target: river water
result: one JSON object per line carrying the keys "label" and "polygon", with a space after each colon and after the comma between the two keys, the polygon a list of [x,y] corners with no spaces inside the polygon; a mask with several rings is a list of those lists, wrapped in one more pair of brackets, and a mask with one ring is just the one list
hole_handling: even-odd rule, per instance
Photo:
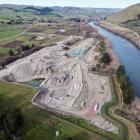
{"label": "river water", "polygon": [[112,48],[113,47],[115,52],[118,56],[120,60],[121,64],[123,64],[125,68],[127,74],[132,83],[133,86],[135,90],[136,96],[140,97],[140,49],[139,49],[129,41],[125,39],[124,38],[117,35],[98,26],[93,24],[93,21],[90,25],[97,28],[99,33],[104,36],[108,38],[112,44]]}

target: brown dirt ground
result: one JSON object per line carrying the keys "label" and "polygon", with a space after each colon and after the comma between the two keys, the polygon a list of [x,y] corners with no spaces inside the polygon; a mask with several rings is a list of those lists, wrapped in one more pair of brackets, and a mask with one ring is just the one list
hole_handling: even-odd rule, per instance
{"label": "brown dirt ground", "polygon": [[22,41],[17,40],[7,43],[1,47],[8,48],[15,48],[19,47],[22,43]]}

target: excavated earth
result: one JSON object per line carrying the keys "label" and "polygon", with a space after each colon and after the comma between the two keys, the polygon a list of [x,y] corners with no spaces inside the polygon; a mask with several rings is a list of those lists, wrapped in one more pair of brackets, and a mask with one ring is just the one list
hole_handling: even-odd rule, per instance
{"label": "excavated earth", "polygon": [[16,61],[10,64],[4,69],[0,71],[0,78],[9,81],[18,82],[22,83],[30,81],[34,79],[42,78],[46,79],[41,83],[39,92],[34,96],[32,102],[36,105],[40,107],[47,108],[60,113],[64,113],[68,115],[73,115],[87,120],[91,125],[95,125],[105,130],[117,133],[118,131],[117,127],[113,124],[109,122],[102,116],[101,111],[102,106],[107,102],[111,100],[111,92],[109,80],[108,76],[99,75],[89,71],[89,67],[94,66],[98,63],[96,58],[100,55],[96,48],[96,43],[99,41],[89,38],[76,44],[72,46],[67,50],[64,49],[64,43],[66,40],[57,43],[57,45],[45,48],[26,57]]}

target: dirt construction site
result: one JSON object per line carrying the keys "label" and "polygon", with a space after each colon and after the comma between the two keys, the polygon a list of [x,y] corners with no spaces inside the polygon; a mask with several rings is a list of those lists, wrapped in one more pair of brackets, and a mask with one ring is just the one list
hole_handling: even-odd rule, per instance
{"label": "dirt construction site", "polygon": [[[9,81],[23,83],[30,81],[34,79],[38,79],[42,78],[44,79],[40,86],[39,85],[39,90],[33,98],[32,102],[36,105],[43,108],[47,109],[48,108],[52,110],[60,113],[64,113],[68,115],[73,115],[85,119],[92,125],[94,125],[105,130],[117,133],[119,129],[115,125],[108,121],[102,116],[101,111],[102,106],[107,102],[111,100],[111,90],[109,81],[109,77],[94,73],[89,70],[90,66],[95,66],[98,62],[99,53],[96,48],[97,40],[93,38],[82,39],[80,36],[70,36],[59,42],[56,45],[49,47],[44,48],[39,51],[32,54],[24,58],[18,60],[6,66],[6,68],[0,71],[0,79],[3,79]],[[69,46],[70,42],[75,42]]]}

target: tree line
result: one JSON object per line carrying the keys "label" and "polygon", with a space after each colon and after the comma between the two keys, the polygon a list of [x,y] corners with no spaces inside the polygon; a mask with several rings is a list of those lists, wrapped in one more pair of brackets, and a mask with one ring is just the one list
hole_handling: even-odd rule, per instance
{"label": "tree line", "polygon": [[8,104],[2,101],[0,103],[0,140],[15,140],[19,139],[22,133],[22,130],[24,122],[24,118],[22,113],[20,109],[12,106],[11,108],[11,105],[6,105]]}
{"label": "tree line", "polygon": [[124,66],[120,65],[117,71],[117,78],[120,84],[120,87],[122,91],[123,98],[123,102],[126,104],[131,104],[133,101],[135,97],[135,93],[131,82],[126,74]]}
{"label": "tree line", "polygon": [[15,51],[19,53],[23,51],[27,51],[35,47],[37,47],[33,44],[29,45],[31,44],[24,44],[26,45],[21,45],[20,47],[15,50],[14,49],[10,49],[8,52],[9,56],[14,56],[16,54]]}

